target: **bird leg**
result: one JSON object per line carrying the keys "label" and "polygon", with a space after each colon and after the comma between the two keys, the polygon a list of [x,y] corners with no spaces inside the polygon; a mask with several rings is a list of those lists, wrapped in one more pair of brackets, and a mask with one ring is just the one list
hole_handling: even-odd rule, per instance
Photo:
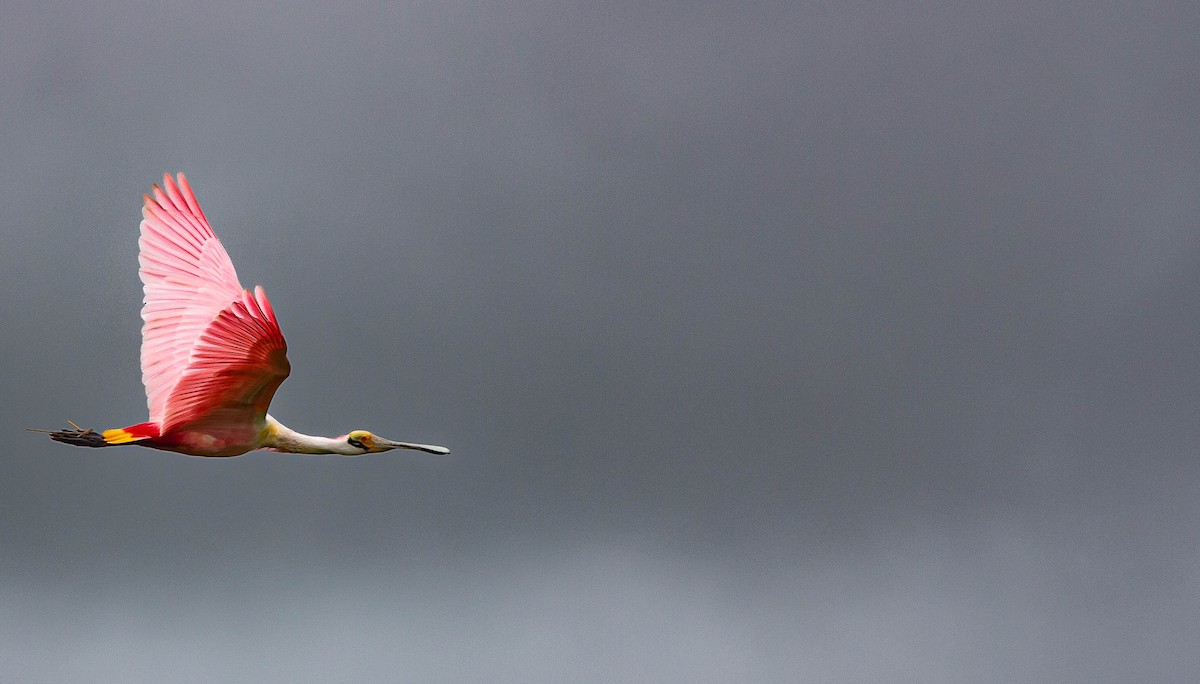
{"label": "bird leg", "polygon": [[68,419],[71,429],[65,428],[59,431],[28,428],[29,431],[48,433],[53,441],[56,441],[77,446],[94,447],[100,447],[111,446],[105,440],[101,434],[91,429],[83,429]]}

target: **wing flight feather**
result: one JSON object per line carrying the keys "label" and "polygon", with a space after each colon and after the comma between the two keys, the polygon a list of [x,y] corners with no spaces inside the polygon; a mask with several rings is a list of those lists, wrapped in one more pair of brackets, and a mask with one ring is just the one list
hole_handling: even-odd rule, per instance
{"label": "wing flight feather", "polygon": [[246,291],[213,319],[196,341],[187,367],[169,395],[163,426],[163,432],[198,421],[215,421],[223,425],[248,425],[253,418],[263,417],[276,390],[289,374],[290,366],[286,357],[286,343],[262,287],[256,287],[253,294]]}
{"label": "wing flight feather", "polygon": [[241,287],[229,256],[213,232],[182,172],[177,181],[165,174],[162,187],[154,185],[153,196],[145,195],[140,239],[139,272],[144,285],[141,367],[151,422],[158,423],[164,433],[173,426],[205,417],[207,412],[233,410],[239,420],[249,420],[253,415],[240,413],[250,408],[264,413],[274,391],[287,375],[286,344],[264,292],[257,287],[253,295]]}

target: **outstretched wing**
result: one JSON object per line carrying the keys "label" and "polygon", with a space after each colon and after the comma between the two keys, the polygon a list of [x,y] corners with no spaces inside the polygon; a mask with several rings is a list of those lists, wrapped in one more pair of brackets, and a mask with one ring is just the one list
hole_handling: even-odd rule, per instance
{"label": "outstretched wing", "polygon": [[[144,196],[139,262],[144,294],[141,365],[151,422],[158,423],[164,433],[172,426],[203,417],[206,411],[221,413],[235,406],[262,405],[262,412],[287,373],[286,346],[266,296],[258,288],[254,296],[242,289],[231,261],[213,232],[182,172],[177,181],[165,174],[162,187],[154,186],[153,197]],[[240,378],[244,391],[235,393],[234,378]],[[196,376],[207,372],[207,380]]]}
{"label": "outstretched wing", "polygon": [[241,297],[219,313],[204,330],[193,347],[187,367],[169,395],[161,428],[164,433],[176,427],[201,422],[211,426],[243,428],[264,417],[274,393],[291,371],[286,356],[286,344],[273,311],[262,288],[256,287],[254,293],[243,291]]}

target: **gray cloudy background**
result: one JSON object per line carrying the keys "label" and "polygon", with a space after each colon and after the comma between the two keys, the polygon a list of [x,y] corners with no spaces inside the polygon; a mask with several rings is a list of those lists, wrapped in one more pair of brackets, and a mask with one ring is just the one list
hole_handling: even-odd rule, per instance
{"label": "gray cloudy background", "polygon": [[[6,3],[0,11],[0,404],[0,672],[5,682],[737,682],[1186,682],[1200,678],[1200,331],[1200,13],[1194,3],[853,3],[435,2],[406,3]],[[185,170],[246,285],[265,284],[289,341],[293,370],[271,411],[297,430],[336,435],[356,428],[452,447],[451,458],[406,454],[350,459],[257,453],[230,460],[195,459],[143,449],[74,450],[21,429],[75,422],[102,429],[142,421],[136,245],[141,194],[166,171]]]}

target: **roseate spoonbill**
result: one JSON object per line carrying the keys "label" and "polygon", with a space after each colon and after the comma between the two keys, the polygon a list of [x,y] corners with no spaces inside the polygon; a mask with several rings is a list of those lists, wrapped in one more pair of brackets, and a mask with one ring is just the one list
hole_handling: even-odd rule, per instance
{"label": "roseate spoonbill", "polygon": [[332,438],[305,435],[289,429],[266,412],[274,393],[290,373],[285,341],[275,315],[261,286],[251,291],[241,288],[230,258],[209,225],[183,173],[177,181],[164,174],[163,186],[153,185],[153,197],[144,194],[139,245],[140,277],[144,285],[141,367],[149,411],[149,421],[130,426],[98,432],[75,425],[58,431],[45,430],[53,440],[78,446],[99,447],[132,444],[197,456],[231,457],[262,448],[283,452],[355,456],[398,449],[413,449],[435,454],[449,454],[445,447],[388,440],[361,429]]}

